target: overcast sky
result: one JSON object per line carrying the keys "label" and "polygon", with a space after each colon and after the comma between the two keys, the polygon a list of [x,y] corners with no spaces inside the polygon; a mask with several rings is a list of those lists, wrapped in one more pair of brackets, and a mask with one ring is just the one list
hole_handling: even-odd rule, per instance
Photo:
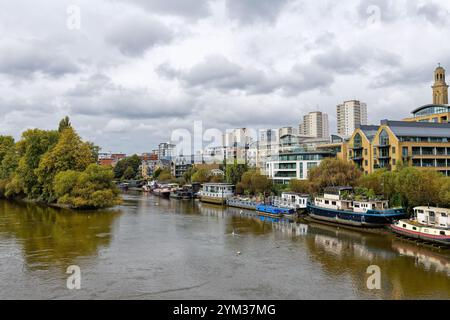
{"label": "overcast sky", "polygon": [[55,128],[62,117],[68,114],[83,138],[93,141],[104,150],[130,153],[151,151],[159,142],[169,141],[172,130],[179,128],[192,129],[194,121],[203,121],[203,127],[220,129],[240,127],[269,128],[298,125],[303,114],[317,109],[329,113],[331,133],[336,131],[336,105],[345,100],[358,99],[368,103],[369,122],[376,124],[382,119],[402,119],[418,106],[432,102],[431,88],[434,69],[439,62],[450,70],[450,1],[384,0],[327,1],[273,0],[42,0],[0,0],[0,134],[18,135],[27,128]]}

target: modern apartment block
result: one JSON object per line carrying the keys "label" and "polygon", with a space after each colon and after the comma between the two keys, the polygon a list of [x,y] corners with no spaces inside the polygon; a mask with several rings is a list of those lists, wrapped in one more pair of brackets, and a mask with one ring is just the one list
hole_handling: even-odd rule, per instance
{"label": "modern apartment block", "polygon": [[446,175],[450,175],[450,123],[409,122],[403,121],[395,121],[383,120],[379,127],[371,126],[363,126],[354,132],[348,143],[348,160],[353,162],[367,174],[372,172],[377,169],[385,168],[389,170],[395,170],[399,164],[404,164],[426,170],[434,170],[442,173]]}
{"label": "modern apartment block", "polygon": [[319,111],[314,111],[316,112],[311,112],[304,116],[302,121],[299,126],[299,134],[301,135],[308,136],[316,138],[329,138],[329,123],[327,114]]}
{"label": "modern apartment block", "polygon": [[337,106],[337,124],[338,134],[342,136],[347,137],[351,136],[355,130],[357,128],[362,125],[367,125],[368,118],[367,115],[367,105],[357,100],[352,100],[350,101],[345,101],[344,103]]}
{"label": "modern apartment block", "polygon": [[266,164],[266,171],[269,178],[273,180],[277,184],[287,184],[291,179],[306,180],[308,177],[309,170],[318,166],[323,159],[329,157],[333,157],[334,153],[327,151],[321,151],[309,152],[300,151],[296,152],[290,152],[272,156],[270,160]]}

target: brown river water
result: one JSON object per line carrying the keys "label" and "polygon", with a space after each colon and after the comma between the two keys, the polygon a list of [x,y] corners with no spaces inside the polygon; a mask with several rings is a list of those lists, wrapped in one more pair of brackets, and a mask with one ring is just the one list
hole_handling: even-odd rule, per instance
{"label": "brown river water", "polygon": [[[21,203],[0,201],[0,299],[450,299],[450,250],[440,250],[419,246],[414,242],[398,239],[390,234],[375,234],[309,222],[280,224],[263,222],[256,218],[241,214],[241,210],[188,201],[170,200],[137,193],[124,194],[124,204],[111,210],[95,212],[77,212]],[[80,289],[70,290],[67,286],[67,268],[74,265],[80,268]],[[378,266],[380,271],[380,288],[370,290],[367,285],[368,266]]]}

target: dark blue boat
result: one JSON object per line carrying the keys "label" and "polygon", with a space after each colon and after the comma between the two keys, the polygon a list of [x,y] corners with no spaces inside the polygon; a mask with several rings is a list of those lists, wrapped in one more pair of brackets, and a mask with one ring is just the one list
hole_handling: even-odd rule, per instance
{"label": "dark blue boat", "polygon": [[388,201],[374,198],[372,199],[365,199],[361,197],[355,197],[352,193],[352,187],[331,187],[326,189],[323,197],[316,197],[313,203],[308,204],[308,215],[315,219],[335,223],[360,227],[382,227],[391,224],[395,221],[407,217],[405,210],[402,208],[389,208]]}
{"label": "dark blue boat", "polygon": [[395,220],[396,221],[407,217],[405,210],[401,208],[396,209],[376,210],[369,210],[364,213],[325,208],[310,204],[308,206],[308,215],[315,219],[335,223],[361,227],[380,227],[392,224]]}

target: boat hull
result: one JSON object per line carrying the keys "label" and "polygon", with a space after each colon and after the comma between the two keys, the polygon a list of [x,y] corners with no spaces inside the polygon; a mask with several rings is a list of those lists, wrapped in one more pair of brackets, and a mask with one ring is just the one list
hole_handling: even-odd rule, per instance
{"label": "boat hull", "polygon": [[224,205],[226,202],[226,198],[218,197],[203,196],[199,196],[200,201],[202,202],[214,204]]}
{"label": "boat hull", "polygon": [[[425,233],[420,231],[421,227],[416,231],[405,228],[401,226],[395,225],[391,225],[390,227],[393,232],[395,233],[409,238],[416,239],[428,242],[431,242],[448,246],[450,246],[450,235],[434,235]],[[424,227],[422,227],[429,230],[434,228]]]}
{"label": "boat hull", "polygon": [[406,213],[402,210],[386,210],[386,213],[358,213],[347,211],[343,211],[324,208],[313,205],[308,205],[308,215],[312,218],[318,220],[339,224],[357,227],[376,228],[382,227],[391,224],[395,221],[406,217]]}

